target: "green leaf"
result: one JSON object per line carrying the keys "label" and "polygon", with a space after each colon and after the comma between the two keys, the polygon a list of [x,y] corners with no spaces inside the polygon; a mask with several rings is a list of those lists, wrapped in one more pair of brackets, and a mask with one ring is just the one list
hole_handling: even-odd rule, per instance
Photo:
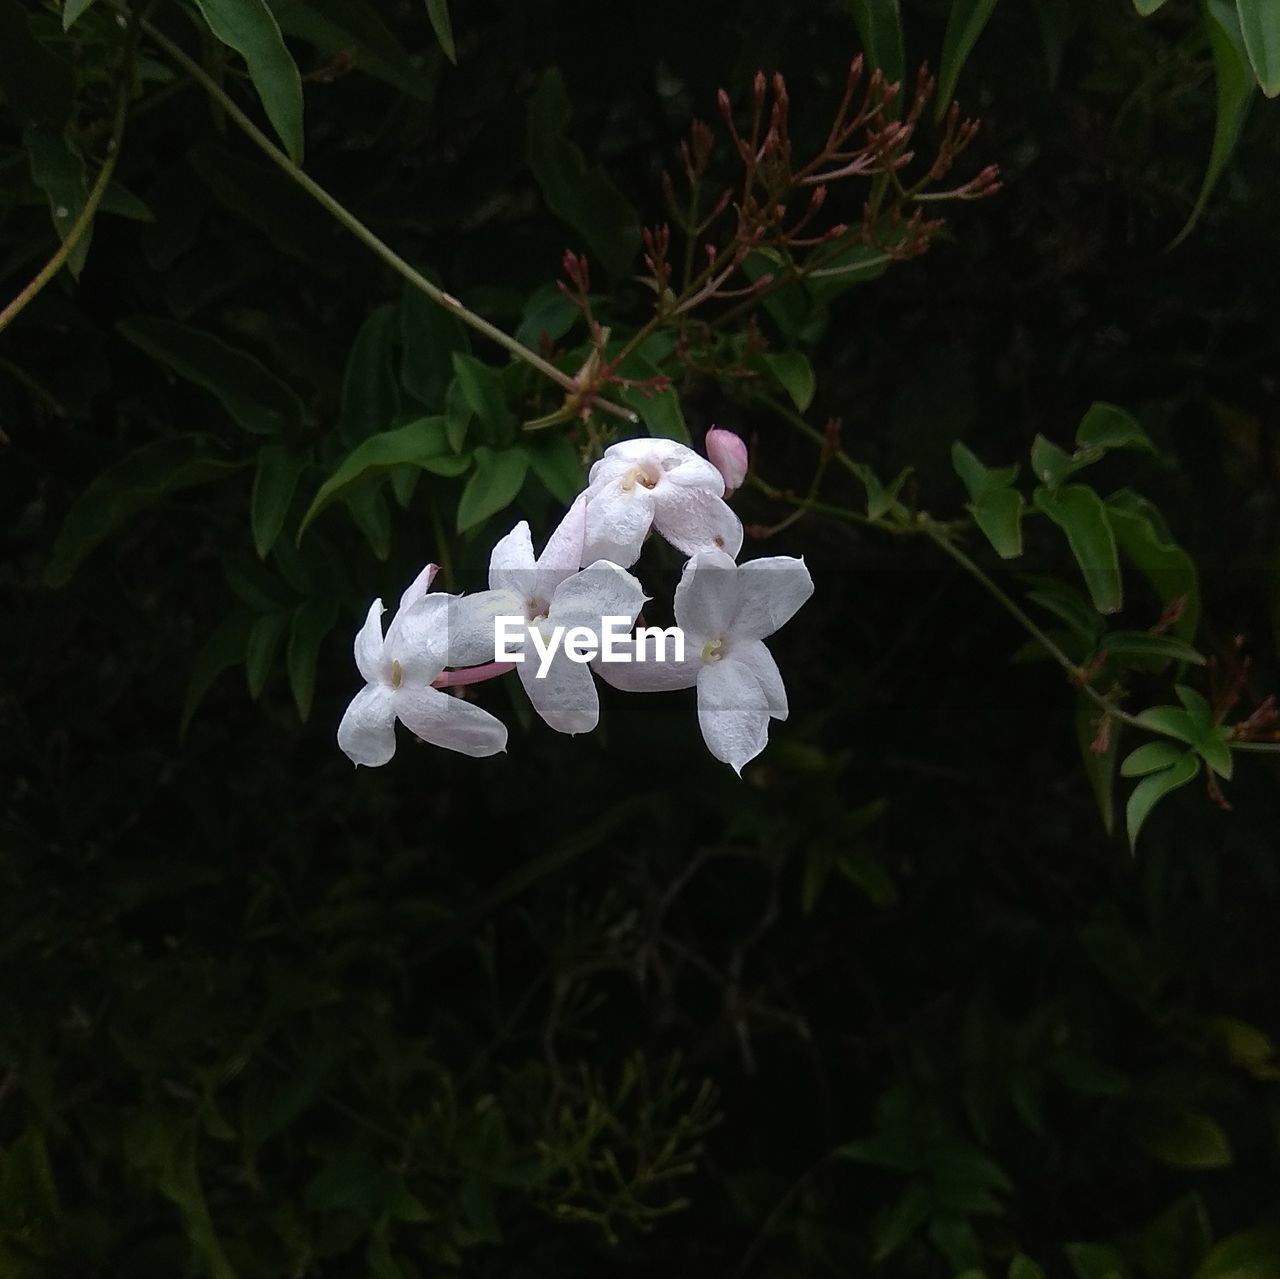
{"label": "green leaf", "polygon": [[1170,706],[1156,706],[1142,711],[1136,717],[1143,726],[1163,735],[1172,737],[1189,745],[1195,745],[1200,737],[1200,732],[1185,710]]}
{"label": "green leaf", "polygon": [[212,394],[229,414],[245,431],[265,435],[299,431],[306,413],[301,401],[292,389],[269,372],[255,357],[207,332],[165,319],[138,317],[118,322],[117,328],[126,339],[182,377]]}
{"label": "green leaf", "polygon": [[530,467],[555,499],[567,505],[571,504],[585,487],[585,475],[578,449],[564,436],[553,436],[527,450]]}
{"label": "green leaf", "polygon": [[1236,9],[1228,0],[1203,0],[1203,19],[1213,56],[1217,97],[1215,128],[1208,161],[1199,192],[1187,221],[1168,247],[1175,247],[1190,234],[1196,225],[1234,150],[1255,91],[1254,77]]}
{"label": "green leaf", "polygon": [[1008,1270],[1007,1279],[1045,1279],[1045,1274],[1042,1268],[1031,1259],[1022,1254],[1018,1254],[1012,1261]]}
{"label": "green leaf", "polygon": [[1121,775],[1127,777],[1141,777],[1170,767],[1178,761],[1185,752],[1178,746],[1168,741],[1161,740],[1143,744],[1128,755],[1122,763],[1120,769]]}
{"label": "green leaf", "polygon": [[417,67],[375,9],[363,0],[268,0],[283,32],[311,43],[325,58],[345,53],[355,68],[394,87],[418,101],[429,101],[434,89],[434,73]]}
{"label": "green leaf", "polygon": [[1099,651],[1115,657],[1169,660],[1197,665],[1206,665],[1205,657],[1184,641],[1169,635],[1154,635],[1143,632],[1111,631],[1103,635],[1098,645]]}
{"label": "green leaf", "polygon": [[994,10],[996,0],[951,0],[947,25],[944,37],[936,99],[935,118],[940,121],[945,115],[953,99],[959,75],[971,52]]}
{"label": "green leaf", "polygon": [[528,104],[525,157],[551,213],[579,233],[592,253],[612,275],[622,275],[631,267],[639,244],[639,219],[634,209],[601,168],[589,167],[581,151],[563,135],[572,113],[561,72],[557,67],[546,70]]}
{"label": "green leaf", "polygon": [[1097,721],[1102,712],[1090,698],[1081,694],[1076,697],[1076,719],[1077,741],[1085,768],[1106,833],[1110,835],[1113,831],[1115,814],[1114,789],[1119,742],[1117,726],[1112,724],[1107,735],[1105,751],[1097,752],[1091,749],[1097,735]]}
{"label": "green leaf", "polygon": [[[60,241],[64,241],[84,209],[87,198],[87,181],[84,160],[63,137],[44,127],[31,125],[24,131],[23,144],[28,155],[32,180],[47,196],[54,227]],[[92,238],[92,223],[81,236],[68,257],[66,265],[73,276],[78,278],[84,266]]]}
{"label": "green leaf", "polygon": [[490,516],[506,508],[515,498],[522,486],[529,466],[528,453],[519,447],[496,451],[480,445],[475,451],[475,468],[464,489],[459,504],[457,516],[457,529],[461,533],[477,525]]}
{"label": "green leaf", "polygon": [[198,437],[184,437],[150,443],[121,459],[98,476],[73,503],[55,539],[43,576],[49,587],[63,586],[88,554],[129,519],[175,492],[222,478],[242,468],[242,464],[211,452],[206,443]]}
{"label": "green leaf", "polygon": [[[452,354],[469,350],[467,333],[457,317],[412,285],[406,284],[401,296],[399,316],[399,337],[401,348],[400,380],[406,390],[430,409],[438,412],[444,403],[446,393],[455,377]],[[423,274],[433,283],[441,283],[432,272],[424,269]]]}
{"label": "green leaf", "polygon": [[1136,840],[1142,826],[1157,803],[1172,791],[1192,780],[1200,772],[1200,760],[1194,751],[1186,751],[1168,768],[1147,776],[1136,785],[1126,805],[1126,824],[1131,850],[1136,850]]}
{"label": "green leaf", "polygon": [[1021,555],[1023,549],[1021,523],[1026,503],[1020,491],[1010,487],[993,490],[967,506],[977,525],[1002,559],[1013,559]]}
{"label": "green leaf", "polygon": [[953,467],[965,486],[971,500],[977,501],[988,494],[1006,489],[1016,480],[1019,468],[1015,465],[998,468],[987,468],[963,442],[957,440],[952,444],[951,457]]}
{"label": "green leaf", "polygon": [[246,678],[251,698],[257,700],[264,688],[290,619],[288,613],[280,612],[261,615],[254,623],[246,639],[245,658]]}
{"label": "green leaf", "polygon": [[348,488],[342,495],[340,499],[347,508],[353,521],[364,535],[376,558],[384,562],[389,559],[391,548],[391,513],[380,484],[374,478],[362,481]]}
{"label": "green leaf", "polygon": [[1037,435],[1032,445],[1031,458],[1033,472],[1049,489],[1056,489],[1074,473],[1097,460],[1097,455],[1077,455],[1069,454],[1042,435]]}
{"label": "green leaf", "polygon": [[1139,15],[1145,17],[1149,16],[1163,6],[1166,0],[1133,0],[1134,6]]}
{"label": "green leaf", "polygon": [[337,619],[337,606],[331,598],[319,598],[304,602],[295,609],[291,622],[286,655],[286,664],[290,685],[300,718],[304,722],[308,719],[313,701],[319,652],[322,644]]}
{"label": "green leaf", "polygon": [[1280,0],[1237,0],[1237,12],[1246,51],[1258,83],[1266,97],[1273,98],[1280,94]]}
{"label": "green leaf", "polygon": [[443,418],[438,416],[419,419],[395,430],[380,433],[367,439],[351,452],[320,487],[300,523],[296,539],[299,543],[306,529],[329,504],[364,480],[399,466],[408,465],[443,476],[459,475],[467,469],[468,460],[452,453],[449,448]]}
{"label": "green leaf", "polygon": [[515,335],[518,341],[536,350],[544,338],[552,342],[558,342],[569,333],[580,316],[577,306],[552,282],[542,286],[529,297],[524,305],[521,321]]}
{"label": "green leaf", "polygon": [[1280,1271],[1280,1229],[1264,1228],[1237,1233],[1218,1241],[1204,1258],[1191,1279],[1273,1279]]}
{"label": "green leaf", "polygon": [[1233,774],[1233,756],[1226,735],[1231,731],[1222,727],[1203,737],[1196,743],[1196,748],[1202,758],[1212,771],[1225,780],[1230,780]]}
{"label": "green leaf", "polygon": [[179,727],[179,737],[184,738],[196,711],[219,676],[243,660],[250,631],[255,619],[253,614],[240,609],[222,621],[193,658],[185,692]]}
{"label": "green leaf", "polygon": [[376,433],[387,431],[399,413],[399,391],[392,363],[393,345],[398,329],[399,314],[394,304],[384,304],[371,312],[361,326],[349,353],[344,372],[338,432],[346,443],[354,444]]}
{"label": "green leaf", "polygon": [[1064,1251],[1076,1279],[1130,1279],[1131,1272],[1118,1252],[1109,1246],[1089,1243],[1074,1243],[1065,1245]]}
{"label": "green leaf", "polygon": [[812,402],[816,388],[815,375],[809,359],[800,352],[782,352],[771,354],[762,354],[759,358],[761,363],[774,379],[789,395],[798,412],[804,413]]}
{"label": "green leaf", "polygon": [[484,442],[492,446],[505,447],[513,441],[516,429],[515,417],[507,403],[504,383],[499,372],[467,354],[455,352],[452,357],[453,368],[463,396],[483,428]]}
{"label": "green leaf", "polygon": [[91,7],[95,0],[64,0],[62,22],[64,31],[69,30],[74,23]]}
{"label": "green leaf", "polygon": [[888,486],[882,485],[870,468],[861,476],[867,493],[867,516],[870,521],[879,520],[894,507],[903,486],[915,468],[907,467],[902,470]]}
{"label": "green leaf", "polygon": [[195,0],[213,35],[244,58],[251,79],[269,119],[291,160],[301,165],[304,147],[302,84],[297,67],[285,45],[277,22],[264,0]]}
{"label": "green leaf", "polygon": [[1049,612],[1064,622],[1074,634],[1086,643],[1090,652],[1096,647],[1105,625],[1082,592],[1064,583],[1048,580],[1034,579],[1040,583],[1036,589],[1028,591],[1027,599]]}
{"label": "green leaf", "polygon": [[[1229,1167],[1233,1161],[1232,1151],[1225,1133],[1217,1122],[1200,1112],[1190,1109],[1185,1109],[1168,1117],[1166,1122],[1145,1133],[1143,1147],[1152,1158],[1171,1167],[1198,1170]],[[1146,786],[1151,779],[1139,785]]]}
{"label": "green leaf", "polygon": [[450,62],[456,65],[457,59],[455,44],[450,19],[447,0],[426,0],[426,8],[431,25],[441,49]]}
{"label": "green leaf", "polygon": [[846,0],[853,15],[859,38],[872,69],[880,69],[886,81],[901,83],[904,72],[904,47],[898,0]]}
{"label": "green leaf", "polygon": [[1076,443],[1082,449],[1105,451],[1122,448],[1138,449],[1154,452],[1155,446],[1132,415],[1118,406],[1105,402],[1095,402],[1089,408],[1077,428]]}
{"label": "green leaf", "polygon": [[255,548],[260,558],[265,558],[275,543],[282,529],[306,459],[304,454],[286,445],[273,443],[265,446],[259,452],[251,499],[251,527]]}
{"label": "green leaf", "polygon": [[[677,390],[673,386],[656,394],[646,392],[634,387],[618,389],[615,396],[619,402],[636,412],[651,436],[674,440],[687,445],[691,440]],[[643,380],[658,375],[658,367],[642,353],[633,353],[618,370],[623,376]]]}
{"label": "green leaf", "polygon": [[1197,691],[1185,685],[1175,685],[1175,693],[1191,720],[1198,734],[1202,737],[1211,733],[1213,729],[1212,709],[1206,699]]}
{"label": "green leaf", "polygon": [[1068,485],[1056,491],[1043,487],[1037,488],[1033,495],[1034,504],[1063,530],[1079,566],[1096,608],[1105,615],[1120,610],[1123,597],[1116,542],[1108,519],[1106,506],[1092,489],[1081,485]]}
{"label": "green leaf", "polygon": [[1108,518],[1121,552],[1147,580],[1165,605],[1180,597],[1183,601],[1183,610],[1170,629],[1172,634],[1189,641],[1197,631],[1200,612],[1200,594],[1195,566],[1189,555],[1174,543],[1155,508],[1142,497],[1123,489],[1107,498]]}

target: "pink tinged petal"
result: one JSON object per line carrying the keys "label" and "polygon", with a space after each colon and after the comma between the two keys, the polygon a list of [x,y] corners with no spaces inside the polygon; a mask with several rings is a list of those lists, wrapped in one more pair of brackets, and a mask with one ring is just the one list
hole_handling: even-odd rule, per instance
{"label": "pink tinged petal", "polygon": [[537,599],[549,601],[560,583],[577,571],[582,562],[582,553],[585,535],[587,495],[583,492],[577,498],[561,522],[550,536],[542,553],[538,558],[534,594]]}
{"label": "pink tinged petal", "polygon": [[686,564],[675,592],[674,609],[677,623],[686,633],[687,643],[701,647],[705,642],[718,640],[725,636],[738,609],[738,567],[729,555],[716,549],[695,554]]}
{"label": "pink tinged petal", "polygon": [[665,485],[660,485],[656,492],[657,500],[654,516],[654,527],[666,540],[689,556],[708,549],[722,550],[733,559],[739,553],[743,539],[743,527],[740,519],[720,497],[704,489]]}
{"label": "pink tinged petal", "polygon": [[705,665],[698,679],[698,716],[704,739],[713,756],[730,765],[740,774],[742,767],[761,752],[767,743],[769,716],[768,700],[756,677],[746,665],[728,660]]}
{"label": "pink tinged petal", "polygon": [[391,683],[398,688],[429,685],[442,671],[448,660],[449,614],[457,598],[442,594],[428,594],[407,609],[397,613],[387,632],[384,654],[392,663]]}
{"label": "pink tinged petal", "polygon": [[381,599],[376,599],[371,605],[364,623],[356,635],[354,643],[354,657],[359,674],[369,683],[387,679],[389,666],[384,660],[384,643],[381,620],[384,609]]}
{"label": "pink tinged petal", "polygon": [[633,692],[661,692],[695,687],[704,664],[696,651],[692,651],[686,640],[685,660],[676,662],[672,646],[668,640],[666,660],[656,661],[653,641],[645,644],[645,660],[635,660],[636,646],[635,640],[613,646],[618,655],[625,653],[633,659],[629,662],[596,660],[591,664],[593,670],[609,685],[622,691]]}
{"label": "pink tinged petal", "polygon": [[766,646],[759,640],[732,641],[724,661],[740,663],[748,668],[758,681],[767,701],[770,717],[785,721],[789,712],[786,690],[777,664]]}
{"label": "pink tinged petal", "polygon": [[507,730],[501,721],[475,704],[428,687],[403,687],[394,694],[396,715],[407,728],[423,741],[473,757],[484,757],[505,751],[507,742]]}
{"label": "pink tinged petal", "polygon": [[732,626],[732,635],[763,640],[784,625],[813,594],[814,584],[802,558],[788,557],[768,557],[750,561],[740,566],[739,584],[740,600],[738,612]]}
{"label": "pink tinged petal", "polygon": [[508,590],[526,598],[532,594],[535,580],[535,563],[529,526],[527,521],[521,521],[495,545],[490,557],[489,585],[492,590]]}
{"label": "pink tinged petal", "polygon": [[406,609],[427,594],[435,577],[439,570],[439,566],[429,562],[402,594],[399,605],[400,610]]}
{"label": "pink tinged petal", "polygon": [[494,662],[495,658],[495,619],[499,616],[512,616],[525,619],[525,598],[508,590],[491,590],[451,598],[447,621],[447,666],[462,667]]}
{"label": "pink tinged petal", "polygon": [[639,557],[644,539],[652,523],[655,503],[654,492],[638,482],[625,491],[618,481],[587,489],[585,532],[582,559],[586,564],[602,559],[611,561],[626,569],[634,564]]}
{"label": "pink tinged petal", "polygon": [[548,619],[551,624],[564,626],[567,633],[573,626],[586,626],[601,640],[601,624],[604,617],[627,617],[629,626],[633,624],[646,598],[638,580],[630,573],[610,561],[598,560],[562,582],[552,597]]}
{"label": "pink tinged petal", "polygon": [[517,668],[520,680],[535,711],[554,730],[571,735],[588,732],[595,728],[599,717],[598,695],[589,665],[571,661],[560,648],[553,657],[544,677],[536,677],[541,664],[531,643],[527,650],[525,662]]}
{"label": "pink tinged petal", "polygon": [[716,468],[723,478],[726,496],[742,486],[748,470],[748,449],[742,438],[733,432],[719,427],[714,427],[706,432],[705,447],[708,459]]}
{"label": "pink tinged petal", "polygon": [[355,764],[373,767],[384,765],[393,757],[395,750],[393,690],[385,684],[370,684],[358,693],[345,712],[337,730],[338,745]]}

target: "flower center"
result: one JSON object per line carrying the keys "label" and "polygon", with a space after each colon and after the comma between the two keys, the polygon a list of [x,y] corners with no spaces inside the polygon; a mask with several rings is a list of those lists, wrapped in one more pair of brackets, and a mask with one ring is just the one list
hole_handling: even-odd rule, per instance
{"label": "flower center", "polygon": [[656,487],[657,479],[652,476],[647,468],[638,466],[629,469],[623,477],[621,484],[621,491],[630,492],[637,482],[643,487],[651,490]]}
{"label": "flower center", "polygon": [[393,660],[391,666],[390,685],[392,689],[397,689],[401,686],[403,674],[400,664],[397,660]]}
{"label": "flower center", "polygon": [[529,623],[533,624],[546,619],[549,613],[549,602],[530,596],[526,601],[526,613]]}
{"label": "flower center", "polygon": [[705,663],[713,663],[721,660],[723,639],[708,640],[703,646],[700,653],[701,660]]}

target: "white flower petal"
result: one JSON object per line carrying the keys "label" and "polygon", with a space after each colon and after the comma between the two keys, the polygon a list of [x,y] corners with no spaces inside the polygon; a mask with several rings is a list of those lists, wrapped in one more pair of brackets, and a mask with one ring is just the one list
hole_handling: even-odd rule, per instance
{"label": "white flower petal", "polygon": [[376,767],[385,764],[393,757],[395,750],[393,691],[384,684],[369,684],[358,693],[346,709],[337,731],[338,746],[357,765]]}
{"label": "white flower petal", "polygon": [[587,564],[603,558],[628,569],[639,557],[644,539],[652,523],[655,504],[654,492],[638,482],[625,491],[621,486],[622,481],[611,481],[588,489],[586,495],[585,533],[581,560]]}
{"label": "white flower petal", "polygon": [[399,605],[400,610],[406,609],[427,594],[435,577],[439,570],[439,566],[429,562],[402,594]]}
{"label": "white flower petal", "polygon": [[785,721],[789,712],[786,690],[777,664],[766,646],[760,640],[734,640],[724,661],[743,663],[756,678],[767,700],[770,717]]}
{"label": "white flower petal", "polygon": [[694,452],[683,448],[681,455],[664,459],[664,481],[685,489],[700,490],[722,498],[725,491],[725,480],[718,468],[709,460]]}
{"label": "white flower petal", "polygon": [[381,599],[375,599],[371,605],[364,623],[355,636],[354,655],[356,666],[362,678],[371,683],[387,678],[383,656],[384,643],[381,620],[384,609]]}
{"label": "white flower petal", "polygon": [[528,521],[521,521],[495,545],[490,558],[489,585],[492,590],[505,590],[517,593],[523,600],[532,594],[535,580],[535,560]]}
{"label": "white flower petal", "polygon": [[717,550],[701,551],[689,559],[684,568],[674,596],[674,609],[677,622],[685,632],[688,641],[700,647],[703,643],[720,639],[726,635],[738,608],[738,567],[728,554]]}
{"label": "white flower petal", "polygon": [[508,590],[492,590],[451,597],[447,625],[447,666],[462,667],[489,663],[495,661],[495,618],[500,615],[524,618],[525,599]]}
{"label": "white flower petal", "polygon": [[538,558],[534,594],[536,598],[549,601],[560,583],[577,571],[582,562],[582,553],[585,534],[587,496],[585,492],[578,496],[561,522],[550,536],[542,553]]}
{"label": "white flower petal", "polygon": [[602,618],[626,616],[632,625],[646,598],[638,580],[631,574],[614,563],[604,560],[598,560],[565,580],[558,586],[551,600],[548,619],[552,624],[565,626],[566,631],[575,626],[588,626],[600,640]]}
{"label": "white flower petal", "polygon": [[448,660],[449,614],[457,598],[442,594],[428,594],[406,609],[398,612],[388,629],[384,649],[386,659],[399,665],[399,685],[427,686],[441,673]]}
{"label": "white flower petal", "polygon": [[742,767],[761,752],[767,743],[769,716],[768,701],[760,683],[746,665],[728,660],[705,665],[698,678],[698,716],[705,742],[715,758],[729,764],[740,774]]}
{"label": "white flower petal", "polygon": [[738,611],[732,626],[732,635],[763,640],[784,625],[813,594],[814,584],[802,558],[788,557],[768,557],[750,561],[740,566],[739,584],[740,600]]}
{"label": "white flower petal", "polygon": [[394,695],[395,715],[417,736],[428,743],[475,757],[484,757],[504,751],[507,743],[507,730],[500,720],[473,703],[428,687],[400,688]]}
{"label": "white flower petal", "polygon": [[[663,537],[687,555],[693,555],[705,549],[722,550],[734,559],[739,553],[743,539],[743,527],[738,515],[716,494],[699,487],[682,487],[677,484],[661,484],[656,491],[656,502],[653,521],[656,529]],[[722,489],[723,482],[715,471]]]}
{"label": "white flower petal", "polygon": [[636,649],[635,640],[624,644],[614,644],[615,653],[628,653],[633,660],[626,662],[596,660],[591,664],[596,673],[609,685],[623,691],[634,692],[658,692],[695,687],[703,664],[697,652],[686,647],[685,660],[677,662],[672,655],[661,661],[653,659],[653,643],[646,645],[648,660],[634,661]]}
{"label": "white flower petal", "polygon": [[596,727],[599,715],[598,693],[588,664],[571,661],[561,649],[557,650],[543,678],[536,676],[541,664],[531,642],[526,648],[526,660],[515,669],[534,709],[553,730],[572,735],[591,731]]}

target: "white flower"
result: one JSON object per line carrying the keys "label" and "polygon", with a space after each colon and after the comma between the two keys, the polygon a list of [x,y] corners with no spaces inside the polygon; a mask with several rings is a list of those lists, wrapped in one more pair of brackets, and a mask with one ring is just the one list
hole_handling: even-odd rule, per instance
{"label": "white flower", "polygon": [[743,524],[723,500],[725,482],[715,465],[685,446],[667,439],[632,439],[612,445],[590,470],[582,564],[603,558],[629,568],[639,557],[643,541],[651,527],[688,556],[709,549],[721,549],[733,559],[742,547]]}
{"label": "white flower", "polygon": [[541,556],[535,559],[528,522],[522,521],[493,548],[490,565],[490,591],[462,598],[453,628],[453,645],[472,652],[485,643],[489,657],[494,657],[495,639],[494,619],[499,616],[522,617],[528,627],[521,639],[508,645],[508,652],[524,654],[516,669],[532,705],[548,726],[571,735],[592,730],[599,720],[598,694],[588,664],[571,660],[562,647],[558,647],[540,678],[543,665],[531,633],[536,627],[547,650],[557,626],[563,635],[581,625],[600,638],[603,618],[625,616],[633,623],[645,598],[638,580],[614,563],[599,560],[580,570],[587,498],[581,494],[548,541]]}
{"label": "white flower", "polygon": [[739,771],[767,745],[769,718],[784,720],[788,713],[786,693],[778,668],[763,640],[786,623],[813,593],[813,582],[802,559],[772,556],[737,565],[722,551],[705,551],[689,560],[675,594],[675,619],[685,636],[685,661],[645,659],[628,663],[598,662],[595,669],[607,683],[627,691],[656,691],[696,686],[700,728],[711,754]]}
{"label": "white flower", "polygon": [[499,720],[479,707],[431,687],[448,662],[452,611],[458,603],[455,596],[427,593],[437,568],[429,564],[403,594],[398,611],[383,638],[381,616],[384,610],[381,599],[374,600],[354,643],[355,662],[367,684],[350,703],[338,728],[337,743],[356,765],[379,766],[391,760],[395,751],[395,722],[397,718],[422,740],[475,757],[491,755],[506,750],[507,730]]}

